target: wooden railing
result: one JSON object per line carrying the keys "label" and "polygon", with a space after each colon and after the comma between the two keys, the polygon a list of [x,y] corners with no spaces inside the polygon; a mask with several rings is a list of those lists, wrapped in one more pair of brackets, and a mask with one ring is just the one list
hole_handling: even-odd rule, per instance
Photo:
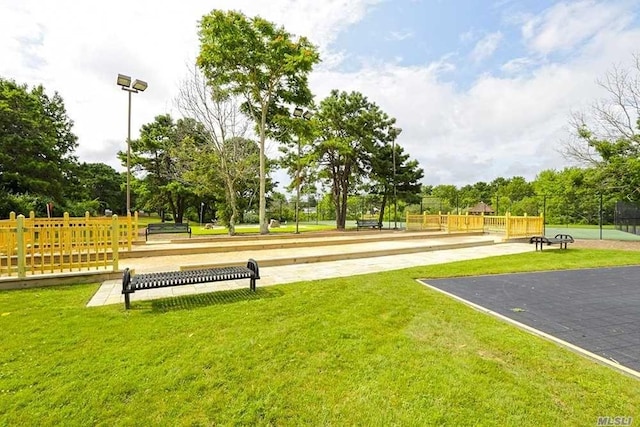
{"label": "wooden railing", "polygon": [[129,215],[121,220],[116,216],[100,218],[90,217],[88,213],[84,217],[71,218],[66,212],[62,218],[37,218],[32,211],[27,219],[20,214],[17,218],[13,212],[8,220],[0,220],[0,276],[17,276],[21,278],[29,274],[39,274],[78,271],[101,268],[118,270],[118,254],[120,250],[131,250],[132,242],[137,238],[137,212],[133,218]]}
{"label": "wooden railing", "polygon": [[427,231],[445,231],[449,233],[458,232],[481,232],[503,234],[506,239],[525,237],[543,234],[543,216],[512,216],[508,214],[504,216],[462,215],[431,214],[415,215],[407,214],[406,219],[406,226],[407,230],[414,231],[420,230]]}

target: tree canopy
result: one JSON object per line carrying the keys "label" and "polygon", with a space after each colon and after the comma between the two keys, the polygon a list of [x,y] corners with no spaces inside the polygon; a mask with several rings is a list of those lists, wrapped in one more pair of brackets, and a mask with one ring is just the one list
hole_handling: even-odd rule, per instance
{"label": "tree canopy", "polygon": [[73,154],[77,144],[77,138],[72,131],[73,123],[67,115],[62,97],[57,92],[52,96],[47,95],[43,87],[39,86],[30,89],[25,85],[20,85],[10,80],[0,79],[0,188],[4,193],[42,195],[58,203],[64,202],[65,180],[70,174],[76,160]]}

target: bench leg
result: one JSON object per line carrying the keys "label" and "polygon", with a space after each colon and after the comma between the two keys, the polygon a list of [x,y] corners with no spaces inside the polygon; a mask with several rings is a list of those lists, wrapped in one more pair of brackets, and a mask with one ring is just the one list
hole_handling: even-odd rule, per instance
{"label": "bench leg", "polygon": [[125,309],[130,309],[130,297],[129,293],[126,293],[124,294],[125,298]]}
{"label": "bench leg", "polygon": [[256,291],[256,280],[255,278],[251,278],[250,281],[250,290],[254,292]]}

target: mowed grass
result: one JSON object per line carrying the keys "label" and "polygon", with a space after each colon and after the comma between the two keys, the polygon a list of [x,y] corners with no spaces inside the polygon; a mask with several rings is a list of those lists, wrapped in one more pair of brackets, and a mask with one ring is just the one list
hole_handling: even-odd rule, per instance
{"label": "mowed grass", "polygon": [[640,416],[640,382],[452,300],[415,282],[415,278],[453,276],[638,263],[638,253],[571,249],[514,255],[367,275],[261,288],[254,295],[244,289],[146,302],[134,302],[132,311],[124,311],[122,305],[86,309],[85,305],[99,285],[94,284],[0,292],[0,425],[478,425],[595,425],[599,416]]}
{"label": "mowed grass", "polygon": [[[198,224],[192,224],[191,226],[193,235],[228,235],[228,230],[226,227],[218,226],[208,229]],[[322,224],[300,223],[298,227],[298,232],[302,233],[320,231],[336,230],[335,224],[332,225]],[[242,224],[236,226],[235,229],[236,234],[260,234],[260,228],[258,224]],[[295,223],[290,223],[286,224],[283,224],[279,227],[269,228],[269,233],[275,234],[286,233],[295,233],[296,230]]]}

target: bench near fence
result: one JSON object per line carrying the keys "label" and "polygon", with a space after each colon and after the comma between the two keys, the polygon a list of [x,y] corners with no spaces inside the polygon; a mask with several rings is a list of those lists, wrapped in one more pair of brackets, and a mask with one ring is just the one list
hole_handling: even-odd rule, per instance
{"label": "bench near fence", "polygon": [[177,233],[188,233],[191,239],[191,229],[188,223],[160,223],[152,223],[148,224],[145,233],[145,240],[147,240],[149,235],[154,234]]}
{"label": "bench near fence", "polygon": [[125,297],[125,308],[130,309],[130,295],[137,291],[149,289],[214,282],[242,279],[250,279],[249,289],[255,292],[256,288],[256,280],[260,279],[257,261],[249,259],[246,267],[240,266],[220,267],[192,270],[165,272],[138,274],[132,274],[128,267],[124,270],[122,285],[122,293]]}
{"label": "bench near fence", "polygon": [[534,236],[530,238],[530,243],[535,243],[537,252],[539,246],[541,252],[544,245],[548,246],[554,244],[559,244],[561,249],[567,249],[567,243],[574,243],[574,240],[572,236],[567,234],[558,234],[552,238],[544,236]]}
{"label": "bench near fence", "polygon": [[382,223],[376,220],[370,219],[357,219],[356,221],[357,231],[361,228],[376,228],[381,229],[382,227]]}

